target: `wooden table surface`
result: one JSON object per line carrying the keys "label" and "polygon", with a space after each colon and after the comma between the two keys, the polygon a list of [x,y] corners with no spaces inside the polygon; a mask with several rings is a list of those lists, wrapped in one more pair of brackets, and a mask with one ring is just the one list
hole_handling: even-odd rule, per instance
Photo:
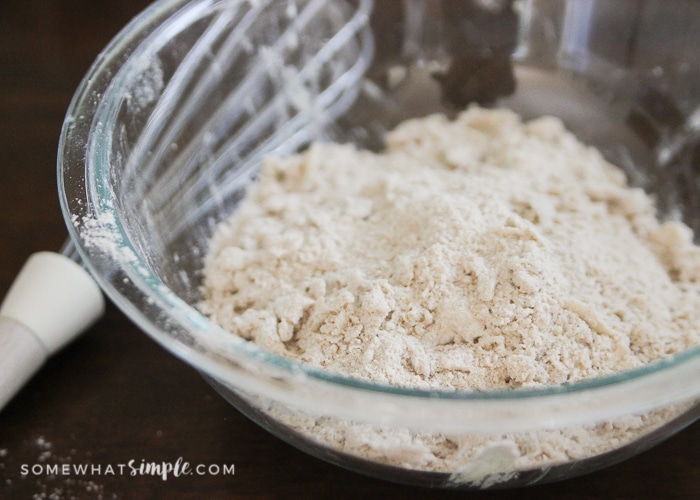
{"label": "wooden table surface", "polygon": [[[695,424],[652,450],[626,462],[580,478],[518,491],[477,493],[428,491],[367,478],[319,461],[274,438],[221,399],[194,370],[159,347],[110,304],[105,317],[87,333],[51,359],[38,374],[0,413],[0,498],[327,498],[428,498],[432,497],[493,498],[556,498],[700,498],[700,424]],[[119,29],[147,5],[145,0],[0,0],[0,263],[0,297],[4,294],[25,259],[34,251],[59,249],[66,235],[59,209],[55,177],[57,143],[63,118],[74,89],[100,50]],[[235,464],[235,474],[202,474],[168,479],[120,472],[119,465],[130,461],[175,462],[180,457],[191,464],[222,467]],[[51,466],[64,464],[89,466],[83,475],[51,474]]]}

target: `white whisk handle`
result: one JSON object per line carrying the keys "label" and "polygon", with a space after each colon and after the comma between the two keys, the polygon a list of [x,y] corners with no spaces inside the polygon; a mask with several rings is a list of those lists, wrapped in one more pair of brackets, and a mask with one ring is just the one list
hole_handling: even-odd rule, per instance
{"label": "white whisk handle", "polygon": [[94,323],[104,312],[105,305],[104,298],[97,284],[81,266],[65,256],[51,252],[40,252],[30,256],[11,287],[0,307],[0,409],[41,365],[47,357],[59,350],[77,335]]}
{"label": "white whisk handle", "polygon": [[35,335],[23,325],[6,317],[0,317],[0,409],[4,406],[24,385],[42,365],[48,356],[47,350]]}

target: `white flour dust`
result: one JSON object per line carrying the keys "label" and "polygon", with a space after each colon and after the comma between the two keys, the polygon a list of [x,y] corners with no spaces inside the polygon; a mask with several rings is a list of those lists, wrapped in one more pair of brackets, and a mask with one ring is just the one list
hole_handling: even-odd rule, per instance
{"label": "white flour dust", "polygon": [[[377,155],[345,145],[317,144],[298,156],[267,159],[260,176],[230,220],[222,224],[212,240],[205,268],[203,312],[227,329],[274,352],[326,370],[374,382],[417,388],[484,390],[561,384],[633,368],[689,348],[700,340],[700,249],[692,243],[693,232],[680,222],[658,222],[653,201],[642,190],[628,187],[623,172],[606,162],[597,150],[583,145],[553,117],[523,123],[512,111],[473,108],[451,121],[440,115],[407,121],[387,136],[387,151]],[[407,435],[380,436],[372,428],[335,422],[321,431],[317,420],[288,422],[331,445],[397,465],[454,472],[494,441],[498,463],[515,448],[510,466],[529,466],[596,454],[627,440],[676,414],[672,412],[596,428],[504,438]]]}
{"label": "white flour dust", "polygon": [[[105,491],[105,487],[88,474],[73,473],[65,474],[66,467],[73,471],[72,467],[79,456],[77,450],[73,449],[66,453],[60,453],[55,444],[43,435],[39,435],[24,443],[33,459],[27,462],[18,463],[10,459],[10,466],[4,472],[13,472],[5,481],[5,486],[10,490],[16,482],[28,482],[34,486],[35,490],[31,498],[35,500],[48,500],[81,499],[93,498],[97,500],[117,500],[117,495]],[[8,458],[8,449],[0,449],[0,458]],[[82,458],[84,466],[91,462],[87,458]],[[4,463],[0,463],[0,470],[5,469]],[[91,452],[87,452],[84,457],[89,457]]]}

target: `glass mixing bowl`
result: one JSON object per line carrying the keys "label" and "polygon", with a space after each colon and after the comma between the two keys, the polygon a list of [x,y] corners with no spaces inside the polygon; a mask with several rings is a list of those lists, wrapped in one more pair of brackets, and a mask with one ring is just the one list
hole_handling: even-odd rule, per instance
{"label": "glass mixing bowl", "polygon": [[471,103],[509,107],[527,118],[548,114],[559,116],[574,133],[626,170],[632,182],[657,195],[662,213],[677,213],[696,231],[700,230],[698,183],[700,168],[700,3],[693,1],[610,2],[603,0],[335,1],[160,0],[129,24],[100,55],[80,86],[69,109],[61,139],[58,172],[62,210],[83,261],[110,298],[147,334],[196,368],[239,410],[284,440],[322,459],[377,477],[410,484],[451,488],[498,488],[558,480],[601,468],[643,451],[694,421],[700,413],[700,348],[694,348],[642,368],[564,386],[470,393],[412,390],[383,386],[334,375],[280,357],[222,330],[198,311],[203,260],[214,227],[234,210],[265,154],[296,151],[315,139],[350,141],[371,149],[380,149],[384,133],[405,118],[441,111],[450,115]]}

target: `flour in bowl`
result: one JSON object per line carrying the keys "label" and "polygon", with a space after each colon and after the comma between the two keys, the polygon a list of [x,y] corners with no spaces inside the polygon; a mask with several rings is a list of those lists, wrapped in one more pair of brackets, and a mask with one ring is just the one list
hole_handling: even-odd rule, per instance
{"label": "flour in bowl", "polygon": [[206,263],[202,311],[225,328],[274,352],[329,371],[369,381],[405,387],[457,390],[483,390],[561,384],[633,368],[688,348],[700,340],[700,249],[693,244],[693,232],[681,222],[658,222],[653,200],[640,189],[628,187],[622,171],[605,161],[598,151],[582,144],[555,118],[547,117],[523,123],[514,112],[471,107],[452,121],[440,115],[406,121],[388,135],[386,150],[379,155],[346,145],[316,144],[296,156],[267,159],[258,180],[230,219],[217,228]]}

